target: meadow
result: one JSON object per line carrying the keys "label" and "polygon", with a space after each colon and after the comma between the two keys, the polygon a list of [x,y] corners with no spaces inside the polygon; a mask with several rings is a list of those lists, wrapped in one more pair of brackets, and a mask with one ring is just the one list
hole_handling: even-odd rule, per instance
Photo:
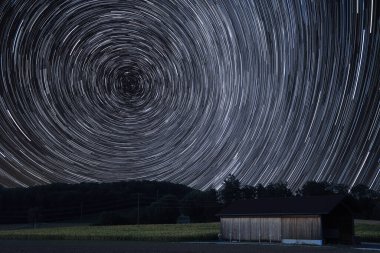
{"label": "meadow", "polygon": [[355,235],[360,237],[361,241],[376,242],[380,242],[380,221],[359,220],[355,220]]}
{"label": "meadow", "polygon": [[91,226],[63,227],[49,228],[27,229],[0,231],[0,239],[27,239],[36,240],[40,239],[55,240],[116,240],[139,241],[205,241],[216,240],[219,232],[219,223],[196,223],[194,224],[171,224],[149,225],[130,225],[108,226]]}

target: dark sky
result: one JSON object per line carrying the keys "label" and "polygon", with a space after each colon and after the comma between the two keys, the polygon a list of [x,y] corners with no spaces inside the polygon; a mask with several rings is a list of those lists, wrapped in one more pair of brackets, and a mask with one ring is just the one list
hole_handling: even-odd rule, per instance
{"label": "dark sky", "polygon": [[380,189],[380,1],[351,1],[205,0],[75,0],[70,1],[42,0],[3,0],[0,4],[0,184],[7,187],[39,185],[55,182],[75,183],[85,181],[104,182],[135,179],[164,180],[185,184],[198,188],[219,187],[229,173],[236,175],[243,185],[284,181],[295,190],[308,180],[326,181],[353,185],[363,183],[374,189]]}

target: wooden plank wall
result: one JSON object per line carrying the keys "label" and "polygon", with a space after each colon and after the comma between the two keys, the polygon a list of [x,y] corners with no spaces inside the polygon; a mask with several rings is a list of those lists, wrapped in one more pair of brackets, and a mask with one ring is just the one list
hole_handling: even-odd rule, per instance
{"label": "wooden plank wall", "polygon": [[250,218],[240,218],[240,222],[241,240],[243,241],[247,241],[251,240],[251,225]]}
{"label": "wooden plank wall", "polygon": [[250,236],[250,240],[255,241],[260,241],[260,228],[261,218],[248,218],[250,221],[250,232],[251,232]]}
{"label": "wooden plank wall", "polygon": [[239,228],[240,222],[240,218],[232,218],[232,238],[235,240],[240,240],[239,233],[240,232]]}
{"label": "wooden plank wall", "polygon": [[282,229],[282,238],[287,239],[299,239],[318,240],[322,239],[321,236],[321,226],[320,217],[316,216],[307,216],[305,217],[282,217],[281,225]]}
{"label": "wooden plank wall", "polygon": [[294,217],[287,216],[289,217],[245,217],[221,218],[221,231],[223,239],[227,240],[242,241],[280,241],[283,239],[298,239],[321,240],[321,225],[319,216],[304,216]]}
{"label": "wooden plank wall", "polygon": [[269,230],[270,226],[268,225],[270,225],[268,221],[267,222],[267,218],[260,218],[260,240],[263,241],[269,241],[269,236],[270,232]]}
{"label": "wooden plank wall", "polygon": [[281,218],[269,218],[265,219],[269,224],[269,241],[281,241],[282,238],[281,233]]}

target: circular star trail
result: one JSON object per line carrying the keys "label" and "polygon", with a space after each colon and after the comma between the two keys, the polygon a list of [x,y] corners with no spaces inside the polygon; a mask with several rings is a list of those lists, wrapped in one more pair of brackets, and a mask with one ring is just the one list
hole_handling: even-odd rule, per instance
{"label": "circular star trail", "polygon": [[206,0],[79,0],[57,1],[35,0],[4,0],[0,5],[0,184],[7,187],[36,185],[57,182],[73,183],[86,181],[105,182],[136,179],[163,180],[185,184],[201,189],[220,186],[228,174],[234,174],[244,185],[285,181],[295,190],[308,180],[325,181],[353,185],[363,183],[374,189],[380,189],[380,7],[379,1],[330,1]]}

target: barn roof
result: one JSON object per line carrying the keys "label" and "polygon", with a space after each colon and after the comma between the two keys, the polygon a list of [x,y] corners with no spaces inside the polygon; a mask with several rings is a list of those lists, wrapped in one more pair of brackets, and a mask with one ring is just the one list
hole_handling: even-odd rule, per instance
{"label": "barn roof", "polygon": [[339,196],[335,195],[333,196],[320,196],[302,197],[280,198],[268,198],[249,200],[240,200],[232,203],[220,212],[217,216],[243,216],[274,215],[318,215],[330,213],[344,198],[344,196]]}

